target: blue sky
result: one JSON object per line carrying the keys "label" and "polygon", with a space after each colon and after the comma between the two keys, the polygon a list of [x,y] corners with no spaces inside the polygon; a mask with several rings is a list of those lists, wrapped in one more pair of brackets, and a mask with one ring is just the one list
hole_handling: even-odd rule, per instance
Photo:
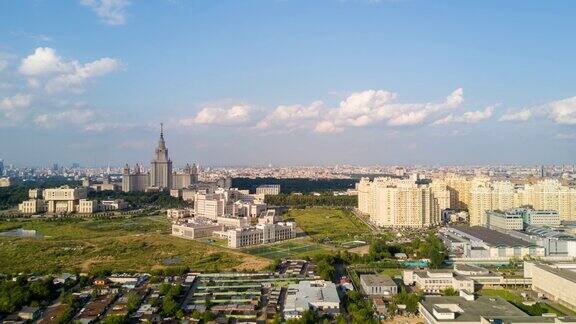
{"label": "blue sky", "polygon": [[40,165],[52,162],[97,165],[147,162],[152,154],[161,121],[165,123],[168,147],[177,166],[193,160],[204,165],[293,164],[508,164],[573,163],[576,155],[576,43],[572,39],[576,33],[575,3],[568,1],[502,1],[346,0],[138,1],[134,0],[22,1],[0,0],[0,158],[19,165]]}

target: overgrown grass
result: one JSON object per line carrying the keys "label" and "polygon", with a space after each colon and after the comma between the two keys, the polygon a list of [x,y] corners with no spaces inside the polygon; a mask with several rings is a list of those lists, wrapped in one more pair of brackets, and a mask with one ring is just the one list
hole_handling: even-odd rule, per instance
{"label": "overgrown grass", "polygon": [[305,209],[291,209],[284,217],[294,219],[301,228],[316,242],[328,242],[339,243],[348,242],[355,239],[363,239],[371,235],[370,229],[363,223],[348,211],[340,209],[322,208],[309,208]]}
{"label": "overgrown grass", "polygon": [[[0,237],[0,273],[36,272],[43,273],[55,273],[63,271],[81,271],[85,272],[106,269],[114,271],[147,271],[165,268],[169,266],[188,267],[195,271],[215,271],[237,267],[247,262],[255,271],[269,264],[269,261],[217,246],[210,246],[201,242],[169,236],[170,224],[163,216],[155,217],[138,217],[122,219],[98,220],[40,220],[0,222],[0,230],[19,228],[37,230],[44,238],[26,238]],[[176,263],[166,261],[177,259]]]}

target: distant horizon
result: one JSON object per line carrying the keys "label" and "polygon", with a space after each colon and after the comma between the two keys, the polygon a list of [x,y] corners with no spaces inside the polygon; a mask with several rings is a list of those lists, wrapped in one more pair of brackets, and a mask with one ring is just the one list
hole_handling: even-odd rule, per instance
{"label": "distant horizon", "polygon": [[56,2],[25,0],[0,2],[0,157],[16,165],[41,165],[49,161],[90,165],[117,165],[150,160],[161,122],[165,123],[167,146],[174,163],[196,162],[202,165],[334,165],[338,164],[445,165],[574,164],[576,155],[576,66],[576,42],[570,41],[576,22],[573,18],[576,2],[513,1],[504,5],[498,1],[444,3],[419,0],[385,1],[364,0],[282,1],[173,1],[141,2],[124,0]]}

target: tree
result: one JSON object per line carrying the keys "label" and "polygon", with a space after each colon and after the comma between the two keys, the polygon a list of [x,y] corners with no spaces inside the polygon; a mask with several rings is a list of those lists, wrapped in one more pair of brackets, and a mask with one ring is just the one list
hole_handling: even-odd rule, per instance
{"label": "tree", "polygon": [[442,290],[442,296],[457,296],[459,295],[458,291],[451,287],[445,288],[447,289]]}
{"label": "tree", "polygon": [[137,294],[133,292],[129,292],[127,296],[127,308],[129,312],[134,312],[140,303],[140,298]]}
{"label": "tree", "polygon": [[129,322],[126,316],[118,315],[109,315],[111,316],[107,316],[103,319],[102,323],[107,324],[124,324]]}
{"label": "tree", "polygon": [[164,297],[162,305],[162,310],[163,314],[167,316],[171,316],[175,315],[178,309],[178,306],[172,296],[168,295]]}

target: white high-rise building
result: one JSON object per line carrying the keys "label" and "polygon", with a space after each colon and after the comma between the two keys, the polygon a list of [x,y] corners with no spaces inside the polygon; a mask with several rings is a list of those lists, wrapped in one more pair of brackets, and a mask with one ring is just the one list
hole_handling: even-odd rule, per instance
{"label": "white high-rise building", "polygon": [[362,179],[358,185],[358,195],[359,203],[358,207],[361,212],[369,215],[372,222],[380,226],[403,227],[424,227],[438,224],[440,220],[440,207],[436,198],[430,185],[419,185],[410,180],[404,180],[388,178],[376,178],[372,183],[367,179]]}

